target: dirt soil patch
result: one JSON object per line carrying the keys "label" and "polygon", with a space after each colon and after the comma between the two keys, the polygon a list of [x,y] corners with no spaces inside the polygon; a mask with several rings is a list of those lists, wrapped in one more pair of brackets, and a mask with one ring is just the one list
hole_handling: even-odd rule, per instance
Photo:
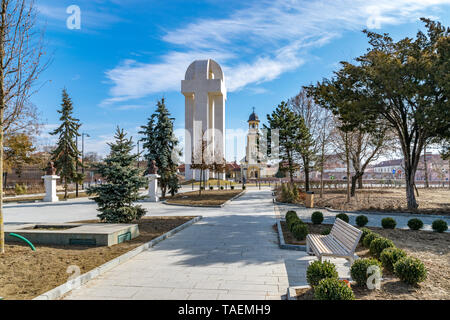
{"label": "dirt soil patch", "polygon": [[172,204],[186,205],[197,206],[216,206],[224,204],[227,201],[240,194],[243,190],[203,190],[199,196],[199,191],[188,192],[176,194],[174,197],[170,197],[166,198],[166,202]]}
{"label": "dirt soil patch", "polygon": [[[406,192],[404,188],[378,188],[376,189],[367,189],[357,190],[356,196],[352,198],[351,203],[346,203],[346,190],[339,189],[333,190],[325,190],[322,198],[319,197],[320,190],[312,189],[315,193],[314,201],[316,207],[324,207],[338,210],[359,211],[404,212],[410,212],[422,214],[450,215],[450,190],[442,188],[419,189],[419,196],[416,198],[419,205],[419,209],[413,210],[407,209],[406,196]],[[299,204],[304,204],[300,200]]]}
{"label": "dirt soil patch", "polygon": [[[411,256],[421,259],[425,265],[428,273],[427,279],[415,287],[402,282],[391,273],[383,269],[383,279],[380,290],[370,290],[366,288],[362,288],[352,285],[356,299],[373,300],[429,300],[442,299],[446,300],[450,299],[450,234],[446,233],[439,233],[428,231],[420,231],[397,229],[385,229],[373,227],[368,228],[381,235],[392,240],[397,247],[403,249]],[[313,299],[313,293],[311,289],[298,289],[298,300],[308,300]],[[311,233],[320,233],[324,230],[333,226],[331,225],[316,225],[308,224]],[[368,250],[359,244],[356,250],[356,254],[362,258],[370,257]],[[293,237],[287,228],[283,228],[284,237],[287,244],[302,244],[291,240]]]}
{"label": "dirt soil patch", "polygon": [[[6,244],[5,255],[0,255],[0,297],[7,299],[31,299],[56,287],[66,282],[71,274],[66,273],[68,267],[74,265],[78,266],[82,274],[87,272],[157,237],[194,218],[195,217],[145,217],[138,222],[140,236],[130,241],[108,247],[78,246],[56,246],[36,245],[36,252],[31,251],[28,246],[20,244]],[[91,223],[99,221],[81,221],[85,223]]]}

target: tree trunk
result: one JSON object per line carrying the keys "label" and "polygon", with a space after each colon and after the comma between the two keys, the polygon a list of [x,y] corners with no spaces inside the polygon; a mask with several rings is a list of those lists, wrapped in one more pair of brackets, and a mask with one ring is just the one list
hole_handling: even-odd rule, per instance
{"label": "tree trunk", "polygon": [[307,193],[310,189],[310,176],[309,178],[310,172],[309,159],[307,158],[305,158],[304,162],[305,180],[305,190]]}
{"label": "tree trunk", "polygon": [[[4,126],[3,124],[4,120],[5,98],[5,93],[4,89],[5,85],[4,80],[4,70],[5,44],[6,20],[7,16],[6,12],[7,6],[6,1],[2,1],[1,15],[0,38],[0,172],[3,172],[3,166],[4,152],[3,148],[4,140]],[[5,250],[5,246],[4,244],[5,238],[4,234],[3,203],[3,179],[0,179],[0,245],[0,254],[4,254]]]}
{"label": "tree trunk", "polygon": [[[363,175],[364,174],[358,171],[351,177],[351,197],[354,197],[356,194],[356,184],[358,181],[358,185],[363,182],[361,180],[361,179]],[[360,188],[362,187],[358,186],[358,189],[362,189]]]}
{"label": "tree trunk", "polygon": [[428,171],[427,162],[426,149],[426,145],[424,145],[424,170],[425,184],[425,188],[429,188]]}
{"label": "tree trunk", "polygon": [[358,189],[363,189],[363,175],[361,175],[358,179]]}
{"label": "tree trunk", "polygon": [[415,179],[415,175],[412,169],[410,168],[405,168],[406,191],[407,199],[407,203],[408,209],[416,209],[419,207],[418,206],[415,195],[415,185],[414,181]]}

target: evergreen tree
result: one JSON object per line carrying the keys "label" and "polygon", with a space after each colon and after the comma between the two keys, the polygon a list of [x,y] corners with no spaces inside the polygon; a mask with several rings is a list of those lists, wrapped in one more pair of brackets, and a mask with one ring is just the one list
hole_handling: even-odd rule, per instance
{"label": "evergreen tree", "polygon": [[[295,159],[298,154],[299,147],[298,146],[298,142],[301,138],[302,131],[300,130],[304,125],[303,119],[290,109],[287,103],[283,101],[278,106],[272,113],[271,115],[267,115],[267,119],[270,127],[272,136],[278,135],[279,148],[278,149],[280,159],[286,162],[286,171],[289,171],[290,182],[293,183],[293,175],[296,168]],[[272,153],[275,150],[271,150]],[[279,164],[283,166],[283,163]]]}
{"label": "evergreen tree", "polygon": [[146,179],[141,175],[141,171],[134,165],[138,156],[131,153],[134,146],[132,142],[132,138],[127,139],[123,130],[118,127],[115,136],[115,142],[108,144],[111,150],[110,153],[103,163],[95,165],[96,170],[100,175],[106,179],[106,184],[91,187],[86,191],[90,195],[96,195],[93,199],[99,207],[98,211],[102,212],[98,215],[101,221],[109,223],[128,223],[139,219],[146,214],[146,210],[139,205],[133,205],[134,202],[142,198],[139,194],[139,188],[146,186]]}
{"label": "evergreen tree", "polygon": [[[173,121],[168,110],[165,105],[165,100],[164,98],[157,103],[157,108],[155,113],[151,115],[146,126],[141,126],[142,130],[139,133],[145,136],[141,139],[145,152],[144,157],[149,166],[151,162],[154,159],[158,168],[158,174],[161,176],[160,181],[160,186],[163,198],[168,190],[173,194],[178,190],[178,180],[176,175],[177,161],[177,156],[181,156],[181,152],[177,150],[178,141],[174,134],[173,127]],[[145,172],[148,173],[148,168]]]}
{"label": "evergreen tree", "polygon": [[49,134],[54,135],[58,135],[58,140],[56,149],[52,153],[51,159],[55,164],[57,170],[57,174],[63,179],[65,192],[64,198],[67,200],[68,184],[73,182],[80,183],[84,177],[77,172],[77,161],[79,165],[81,165],[79,158],[81,154],[78,149],[76,143],[76,137],[81,135],[78,132],[81,125],[78,120],[72,116],[73,110],[73,104],[65,88],[64,90],[63,88],[61,110],[57,111],[61,114],[60,121],[62,122],[60,126]]}

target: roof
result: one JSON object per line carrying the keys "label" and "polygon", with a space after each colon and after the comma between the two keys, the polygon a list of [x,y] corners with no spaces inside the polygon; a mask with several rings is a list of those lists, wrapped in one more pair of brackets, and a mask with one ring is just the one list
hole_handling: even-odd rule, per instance
{"label": "roof", "polygon": [[250,114],[248,122],[253,121],[259,121],[259,119],[255,112],[255,108],[253,108],[253,112]]}

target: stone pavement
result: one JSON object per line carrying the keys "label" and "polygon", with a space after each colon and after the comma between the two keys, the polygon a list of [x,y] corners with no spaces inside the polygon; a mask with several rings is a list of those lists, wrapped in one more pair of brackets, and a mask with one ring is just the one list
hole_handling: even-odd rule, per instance
{"label": "stone pavement", "polygon": [[[276,233],[272,227],[276,222],[270,189],[260,190],[248,190],[246,194],[222,208],[184,208],[152,204],[150,210],[151,214],[178,214],[188,215],[196,213],[205,216],[202,220],[144,252],[73,291],[65,299],[228,299],[232,300],[251,299],[281,299],[286,293],[288,286],[306,285],[306,270],[309,261],[316,258],[308,256],[303,252],[279,249]],[[348,277],[348,265],[344,266],[344,259],[334,259],[341,276]]]}
{"label": "stone pavement", "polygon": [[[396,228],[409,229],[407,222],[412,218],[419,218],[424,224],[423,230],[432,230],[431,226],[433,221],[439,219],[445,220],[449,226],[450,224],[450,216],[425,215],[400,213],[359,213],[345,212],[349,217],[349,224],[356,225],[355,219],[358,215],[363,214],[367,216],[369,221],[367,226],[376,227],[381,227],[381,220],[386,217],[391,217],[395,219],[397,223]],[[312,209],[297,205],[283,204],[278,204],[281,215],[284,216],[288,210],[294,210],[301,219],[306,221],[310,221],[311,215],[314,211],[320,211],[324,214],[324,219],[323,223],[327,223],[334,224],[335,216],[341,212],[335,212],[324,209],[320,209],[316,208]],[[446,231],[450,233],[450,230]]]}

